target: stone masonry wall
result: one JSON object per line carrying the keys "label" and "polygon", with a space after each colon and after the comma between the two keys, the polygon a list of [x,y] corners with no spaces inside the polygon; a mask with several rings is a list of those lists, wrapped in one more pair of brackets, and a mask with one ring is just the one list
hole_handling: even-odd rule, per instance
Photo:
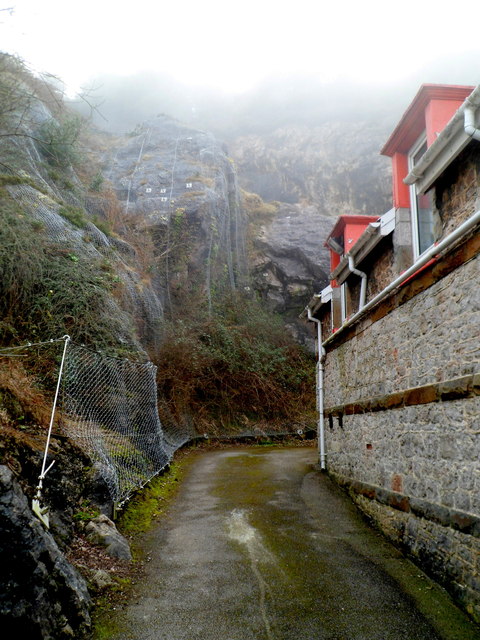
{"label": "stone masonry wall", "polygon": [[417,498],[460,511],[480,515],[480,396],[459,400],[424,404],[396,409],[364,414],[343,416],[341,428],[335,419],[331,428],[327,426],[326,439],[329,469],[341,476],[403,494],[411,498]]}
{"label": "stone masonry wall", "polygon": [[480,293],[478,285],[480,259],[477,255],[404,302],[385,313],[364,317],[353,332],[336,338],[326,346],[325,379],[326,447],[328,472],[350,491],[354,499],[391,539],[405,549],[433,577],[443,584],[476,621],[480,622]]}
{"label": "stone masonry wall", "polygon": [[480,289],[478,285],[478,276],[480,272],[480,257],[463,265],[438,282],[368,327],[352,339],[336,347],[327,358],[325,366],[325,406],[341,405],[430,383],[443,381],[476,372],[480,367]]}
{"label": "stone masonry wall", "polygon": [[352,498],[356,503],[375,523],[393,543],[399,546],[417,561],[436,580],[447,588],[455,599],[476,621],[480,621],[480,609],[478,595],[480,588],[480,539],[447,526],[443,526],[428,519],[418,517],[411,513],[403,512],[352,492]]}
{"label": "stone masonry wall", "polygon": [[435,205],[441,217],[443,230],[440,239],[442,239],[480,208],[480,143],[473,141],[445,171],[435,185]]}

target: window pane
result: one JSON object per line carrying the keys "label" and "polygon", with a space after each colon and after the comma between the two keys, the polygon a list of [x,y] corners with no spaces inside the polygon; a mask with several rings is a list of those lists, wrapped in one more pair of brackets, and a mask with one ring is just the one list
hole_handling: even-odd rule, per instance
{"label": "window pane", "polygon": [[419,161],[426,151],[427,149],[427,142],[425,141],[417,151],[413,157],[413,159],[412,157],[413,162],[414,167]]}
{"label": "window pane", "polygon": [[420,254],[427,250],[434,242],[434,224],[430,191],[426,194],[417,196],[417,221],[418,229],[419,251]]}

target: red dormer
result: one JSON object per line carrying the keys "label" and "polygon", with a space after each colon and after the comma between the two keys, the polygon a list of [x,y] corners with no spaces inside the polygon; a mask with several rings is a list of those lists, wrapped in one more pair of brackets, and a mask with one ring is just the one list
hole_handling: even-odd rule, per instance
{"label": "red dormer", "polygon": [[[332,273],[340,262],[341,258],[348,253],[363,233],[369,224],[378,220],[378,216],[356,215],[343,215],[338,218],[334,227],[327,238],[325,245],[330,249],[330,267]],[[336,282],[332,281],[331,286],[337,286]]]}
{"label": "red dormer", "polygon": [[412,157],[412,151],[417,146],[420,151],[426,150],[430,146],[471,92],[474,87],[470,86],[423,84],[380,153],[392,158],[393,198],[393,208],[410,208],[410,194],[409,187],[402,182],[409,172],[409,156]]}

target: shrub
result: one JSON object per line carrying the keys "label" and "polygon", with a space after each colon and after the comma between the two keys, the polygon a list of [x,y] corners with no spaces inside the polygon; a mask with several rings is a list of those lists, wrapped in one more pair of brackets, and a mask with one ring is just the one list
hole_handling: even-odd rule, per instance
{"label": "shrub", "polygon": [[99,171],[92,179],[89,186],[89,190],[95,192],[100,192],[102,189],[104,182],[104,178],[103,176]]}
{"label": "shrub", "polygon": [[38,231],[38,225],[28,217],[6,191],[0,189],[0,214],[2,221],[0,228],[0,311],[2,319],[0,326],[0,338],[4,344],[23,340],[56,338],[67,333],[76,341],[106,349],[118,343],[118,335],[123,335],[119,319],[108,315],[108,297],[113,285],[111,274],[102,269],[101,261],[75,254],[75,250],[67,245],[56,245],[48,242]]}
{"label": "shrub", "polygon": [[66,116],[64,120],[59,122],[54,118],[44,123],[40,128],[37,136],[39,149],[42,154],[50,165],[59,168],[67,168],[79,160],[79,156],[77,144],[81,130],[82,122],[78,116]]}
{"label": "shrub", "polygon": [[221,426],[223,430],[234,429],[261,421],[285,425],[296,421],[313,422],[315,405],[314,388],[314,359],[287,335],[280,319],[261,308],[259,304],[240,295],[232,295],[217,303],[215,313],[211,316],[198,314],[193,318],[167,323],[163,343],[158,358],[158,375],[159,393],[166,398],[171,412],[180,420],[188,415],[195,415],[197,421]]}

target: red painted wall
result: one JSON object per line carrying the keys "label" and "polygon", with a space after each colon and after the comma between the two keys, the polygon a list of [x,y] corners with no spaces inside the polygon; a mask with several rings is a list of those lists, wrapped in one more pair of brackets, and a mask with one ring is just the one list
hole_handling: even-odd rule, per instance
{"label": "red painted wall", "polygon": [[405,154],[396,152],[392,157],[392,171],[393,193],[393,208],[409,208],[410,204],[409,187],[402,181],[408,173],[408,159]]}
{"label": "red painted wall", "polygon": [[459,100],[458,101],[450,100],[432,99],[427,105],[425,111],[425,124],[427,139],[427,146],[431,145],[453,116],[458,108],[462,105],[463,101]]}
{"label": "red painted wall", "polygon": [[392,157],[393,203],[394,208],[410,208],[409,187],[404,184],[403,180],[409,172],[407,154],[422,133],[426,132],[428,148],[435,141],[439,133],[443,130],[474,87],[446,85],[423,84],[380,153]]}
{"label": "red painted wall", "polygon": [[[378,220],[378,216],[352,215],[353,216],[344,215],[339,217],[329,237],[343,237],[344,254],[348,253],[363,233],[369,224]],[[338,265],[342,257],[329,246],[330,256],[330,263],[331,273]],[[332,280],[330,286],[337,286],[336,281]]]}
{"label": "red painted wall", "polygon": [[[340,262],[341,258],[341,256],[334,251],[332,250],[334,249],[329,248],[330,254],[330,272],[333,272]],[[337,286],[336,280],[332,280],[331,279],[330,284],[333,288]]]}

